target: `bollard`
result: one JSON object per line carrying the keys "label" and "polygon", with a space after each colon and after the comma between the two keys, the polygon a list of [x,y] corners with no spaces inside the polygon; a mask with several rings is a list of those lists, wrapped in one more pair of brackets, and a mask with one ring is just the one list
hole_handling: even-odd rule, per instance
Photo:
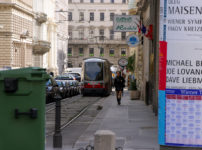
{"label": "bollard", "polygon": [[94,146],[94,150],[115,150],[115,133],[109,130],[99,130],[95,133]]}
{"label": "bollard", "polygon": [[55,132],[53,136],[53,147],[56,148],[62,148],[62,137],[60,128],[61,126],[61,101],[62,97],[61,97],[59,92],[57,92],[54,98],[54,99],[56,102],[55,117]]}

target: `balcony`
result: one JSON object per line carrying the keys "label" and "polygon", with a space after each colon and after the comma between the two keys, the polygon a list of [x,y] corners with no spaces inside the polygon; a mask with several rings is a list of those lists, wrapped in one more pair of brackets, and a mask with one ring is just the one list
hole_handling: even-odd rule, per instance
{"label": "balcony", "polygon": [[68,44],[77,45],[81,44],[82,45],[86,45],[84,44],[89,45],[95,45],[100,44],[104,45],[102,44],[107,45],[111,45],[116,44],[114,45],[120,44],[118,45],[123,45],[127,44],[126,41],[127,40],[123,40],[119,38],[112,39],[104,38],[104,40],[94,39],[78,39],[74,38],[76,39],[69,39]]}
{"label": "balcony", "polygon": [[51,47],[50,45],[51,43],[47,41],[37,40],[39,41],[34,41],[33,44],[33,53],[36,54],[42,55],[48,52],[49,52],[49,51]]}
{"label": "balcony", "polygon": [[37,12],[35,17],[38,23],[42,24],[43,23],[47,21],[47,14],[39,12]]}

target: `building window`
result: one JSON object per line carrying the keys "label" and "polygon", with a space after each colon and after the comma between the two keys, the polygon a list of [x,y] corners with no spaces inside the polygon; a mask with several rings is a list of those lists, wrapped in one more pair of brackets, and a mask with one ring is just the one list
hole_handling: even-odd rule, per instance
{"label": "building window", "polygon": [[126,13],[122,13],[122,15],[126,15]]}
{"label": "building window", "polygon": [[123,48],[121,50],[121,56],[126,56],[126,50],[127,49]]}
{"label": "building window", "polygon": [[110,21],[113,21],[114,19],[114,13],[110,13]]}
{"label": "building window", "polygon": [[104,0],[99,1],[102,3],[104,3]]}
{"label": "building window", "polygon": [[94,3],[94,0],[90,0],[90,3]]}
{"label": "building window", "polygon": [[92,12],[90,12],[90,21],[94,21],[94,13]]}
{"label": "building window", "polygon": [[126,0],[122,0],[122,3],[126,3]]}
{"label": "building window", "polygon": [[72,32],[73,31],[69,30],[68,34],[70,41],[73,37]]}
{"label": "building window", "polygon": [[114,40],[114,31],[112,30],[110,30],[110,40]]}
{"label": "building window", "polygon": [[72,3],[72,0],[68,0],[68,3]]}
{"label": "building window", "polygon": [[82,40],[84,39],[84,29],[79,29],[79,39]]}
{"label": "building window", "polygon": [[94,37],[94,31],[95,30],[91,29],[89,31],[89,37],[92,38]]}
{"label": "building window", "polygon": [[100,50],[100,56],[104,56],[104,48],[101,47]]}
{"label": "building window", "polygon": [[68,12],[68,21],[72,21],[72,12]]}
{"label": "building window", "polygon": [[79,15],[79,21],[84,21],[84,12],[80,12]]}
{"label": "building window", "polygon": [[80,3],[83,3],[85,1],[81,0],[80,1]]}
{"label": "building window", "polygon": [[79,48],[79,56],[84,56],[84,49],[83,48]]}
{"label": "building window", "polygon": [[109,52],[109,56],[114,56],[114,49],[110,49]]}
{"label": "building window", "polygon": [[72,56],[72,48],[68,48],[68,56]]}
{"label": "building window", "polygon": [[69,68],[72,68],[73,66],[71,61],[69,61],[67,65]]}
{"label": "building window", "polygon": [[126,32],[121,32],[121,38],[122,40],[126,40]]}
{"label": "building window", "polygon": [[104,13],[100,13],[100,21],[104,21]]}
{"label": "building window", "polygon": [[94,56],[94,48],[89,48],[89,56]]}
{"label": "building window", "polygon": [[114,3],[114,0],[111,0],[111,3]]}
{"label": "building window", "polygon": [[99,39],[100,40],[104,40],[104,29],[100,29],[99,32],[99,36],[100,34]]}

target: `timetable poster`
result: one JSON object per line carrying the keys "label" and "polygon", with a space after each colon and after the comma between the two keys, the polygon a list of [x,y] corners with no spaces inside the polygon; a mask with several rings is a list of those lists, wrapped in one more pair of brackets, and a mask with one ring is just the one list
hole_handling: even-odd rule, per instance
{"label": "timetable poster", "polygon": [[202,94],[202,90],[187,90],[182,89],[178,90],[174,89],[167,89],[166,92],[166,130],[165,135],[166,145],[171,145],[192,146],[202,146]]}

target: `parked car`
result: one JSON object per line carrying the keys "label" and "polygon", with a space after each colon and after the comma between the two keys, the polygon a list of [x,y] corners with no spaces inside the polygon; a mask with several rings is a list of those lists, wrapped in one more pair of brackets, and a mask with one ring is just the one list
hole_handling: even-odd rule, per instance
{"label": "parked car", "polygon": [[76,89],[77,92],[76,93],[77,95],[80,94],[80,85],[78,81],[74,81],[76,82],[74,83],[76,87],[77,91]]}
{"label": "parked car", "polygon": [[78,95],[79,93],[79,83],[76,79],[76,82],[74,79],[72,82],[71,80],[72,84],[73,88],[74,86],[74,95]]}
{"label": "parked car", "polygon": [[69,87],[67,83],[65,82],[67,81],[61,80],[56,80],[56,81],[58,85],[59,90],[62,97],[63,98],[64,98],[68,97]]}
{"label": "parked car", "polygon": [[71,97],[71,88],[68,82],[69,81],[63,81],[65,85],[66,91],[66,97]]}
{"label": "parked car", "polygon": [[58,86],[56,82],[52,77],[51,79],[49,79],[46,83],[46,103],[54,102],[54,97],[58,89]]}
{"label": "parked car", "polygon": [[81,75],[78,73],[68,73],[64,74],[64,75],[68,74],[66,75],[72,75],[74,80],[77,80],[79,83],[81,80]]}
{"label": "parked car", "polygon": [[76,80],[76,79],[73,75],[69,74],[65,74],[58,76],[54,79],[59,80]]}
{"label": "parked car", "polygon": [[69,87],[69,97],[74,96],[74,92],[75,90],[73,86],[72,85],[72,80],[68,80],[67,82]]}

